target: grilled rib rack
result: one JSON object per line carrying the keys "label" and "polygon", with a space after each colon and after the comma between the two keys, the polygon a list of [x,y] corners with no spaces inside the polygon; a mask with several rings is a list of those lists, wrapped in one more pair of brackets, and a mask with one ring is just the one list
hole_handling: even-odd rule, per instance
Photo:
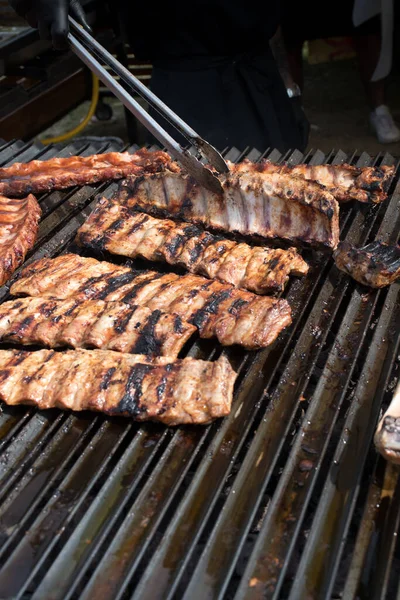
{"label": "grilled rib rack", "polygon": [[[382,290],[367,290],[337,270],[329,254],[313,254],[313,268],[305,279],[292,280],[284,293],[293,309],[293,323],[272,348],[252,354],[236,349],[224,349],[240,373],[231,416],[210,426],[170,429],[85,413],[40,412],[28,407],[2,407],[0,419],[0,598],[47,600],[149,598],[315,599],[324,598],[390,599],[399,592],[400,483],[397,470],[376,454],[372,441],[381,408],[388,405],[399,373],[399,343],[400,321],[399,283]],[[44,215],[31,259],[69,250],[76,231],[90,213],[97,191],[109,197],[116,188],[115,182],[48,194],[39,199]],[[382,205],[341,206],[341,237],[360,247],[375,239],[396,244],[400,231],[400,183],[393,182],[391,198]],[[59,152],[53,146],[45,149],[12,141],[0,147],[0,166],[12,162],[115,150],[109,143],[101,147],[72,144]],[[275,151],[265,153],[271,160],[308,161],[313,163],[351,161],[359,166],[395,162],[388,154],[371,159],[366,153],[348,158],[342,152],[281,155]],[[223,349],[210,341],[200,340],[187,349],[190,356],[215,359]],[[258,151],[241,154],[233,148],[224,154],[229,160],[260,159]],[[0,301],[8,299],[8,288],[0,289]]]}

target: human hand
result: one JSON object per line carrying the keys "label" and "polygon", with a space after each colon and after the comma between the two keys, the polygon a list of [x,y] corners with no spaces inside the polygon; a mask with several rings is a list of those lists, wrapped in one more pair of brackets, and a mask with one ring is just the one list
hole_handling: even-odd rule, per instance
{"label": "human hand", "polygon": [[69,13],[83,26],[90,31],[90,27],[87,22],[84,11],[78,0],[9,0],[9,3],[18,14],[28,22],[31,27],[38,29],[41,38],[52,40],[53,46],[57,49],[63,49],[67,48],[67,37],[69,29],[68,20]]}
{"label": "human hand", "polygon": [[299,150],[304,151],[308,144],[309,135],[310,131],[310,125],[303,108],[301,100],[301,96],[293,96],[290,100],[295,118],[296,124],[298,128],[300,135],[302,146],[303,147],[299,147]]}

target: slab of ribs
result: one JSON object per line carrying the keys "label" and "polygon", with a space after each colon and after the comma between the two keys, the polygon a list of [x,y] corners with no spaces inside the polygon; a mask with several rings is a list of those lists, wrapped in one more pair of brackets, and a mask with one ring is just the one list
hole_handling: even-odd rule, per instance
{"label": "slab of ribs", "polygon": [[14,272],[24,261],[27,253],[33,246],[37,236],[38,225],[41,214],[41,210],[34,196],[30,194],[26,198],[12,199],[4,196],[0,196],[0,285],[3,285],[11,277]]}
{"label": "slab of ribs", "polygon": [[295,248],[285,249],[253,246],[227,239],[222,236],[212,234],[192,224],[164,219],[156,219],[148,215],[132,211],[113,200],[101,199],[93,212],[78,232],[76,240],[80,246],[97,250],[106,250],[111,253],[132,258],[138,257],[152,261],[163,261],[172,265],[181,266],[191,272],[203,275],[211,279],[215,279],[261,294],[283,291],[290,275],[306,275],[309,267]]}
{"label": "slab of ribs", "polygon": [[20,277],[11,287],[12,295],[47,296],[80,300],[96,300],[115,301],[133,305],[144,306],[152,310],[157,310],[180,316],[198,329],[200,336],[205,338],[216,337],[222,345],[240,344],[247,349],[257,349],[266,347],[272,343],[283,329],[291,323],[291,311],[287,300],[256,295],[245,290],[237,289],[232,285],[190,274],[182,276],[172,273],[165,274],[152,271],[135,271],[127,267],[117,266],[111,263],[73,254],[66,254],[53,259],[40,259],[24,269]]}
{"label": "slab of ribs", "polygon": [[169,357],[150,358],[145,356],[102,350],[74,350],[63,352],[44,350],[33,352],[13,350],[0,350],[0,399],[10,405],[29,404],[45,409],[56,407],[75,411],[88,410],[100,411],[113,416],[127,416],[139,421],[149,420],[158,421],[167,425],[192,424],[205,424],[218,417],[226,416],[230,412],[234,383],[236,375],[227,359],[223,356],[213,362],[191,359],[173,359]]}

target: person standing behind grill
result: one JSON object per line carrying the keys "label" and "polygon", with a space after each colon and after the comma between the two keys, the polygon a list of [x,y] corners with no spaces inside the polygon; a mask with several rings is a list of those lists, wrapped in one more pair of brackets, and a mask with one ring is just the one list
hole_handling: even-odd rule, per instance
{"label": "person standing behind grill", "polygon": [[[298,86],[293,83],[283,61],[284,51],[277,34],[280,18],[280,0],[252,2],[249,6],[236,0],[194,0],[189,4],[181,0],[172,3],[162,2],[131,2],[116,0],[110,8],[118,17],[121,28],[137,58],[151,61],[153,65],[151,85],[152,91],[203,137],[220,150],[228,146],[235,146],[242,151],[248,146],[262,151],[269,147],[285,152],[289,149],[305,149],[308,141],[309,125],[301,106]],[[83,22],[83,12],[77,0],[9,0],[10,5],[33,26],[38,28],[42,38],[52,38],[56,48],[65,47],[69,12]],[[285,79],[284,84],[277,65],[277,59],[281,64]],[[155,118],[168,130],[168,125],[154,113]],[[273,53],[268,43],[274,36]]]}
{"label": "person standing behind grill", "polygon": [[376,0],[336,0],[334,4],[324,4],[317,0],[310,0],[306,3],[302,3],[297,0],[285,0],[282,22],[282,32],[292,75],[303,88],[303,71],[302,48],[305,41],[340,36],[351,36],[357,56],[360,75],[370,109],[370,124],[380,143],[392,143],[400,140],[400,133],[386,104],[385,81],[391,69],[393,28],[393,0],[380,1]]}

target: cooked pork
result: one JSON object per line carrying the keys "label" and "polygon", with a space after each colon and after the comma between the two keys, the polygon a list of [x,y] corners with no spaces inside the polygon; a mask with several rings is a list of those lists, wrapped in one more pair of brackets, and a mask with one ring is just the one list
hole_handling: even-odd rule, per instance
{"label": "cooked pork", "polygon": [[[391,166],[371,167],[360,168],[346,164],[336,165],[325,164],[321,165],[309,165],[303,164],[292,166],[265,161],[261,163],[264,173],[275,173],[302,177],[307,180],[314,181],[328,188],[338,202],[347,202],[353,200],[364,202],[380,203],[386,199],[389,187],[395,172],[395,167]],[[244,161],[235,168],[245,171],[253,168],[253,164],[248,161]]]}
{"label": "cooked pork", "polygon": [[168,165],[169,170],[174,169],[174,164],[166,153],[160,151],[150,152],[144,148],[133,154],[113,152],[85,157],[81,156],[73,156],[65,158],[52,158],[44,161],[34,160],[27,163],[15,163],[8,167],[0,168],[0,193],[18,197],[28,193],[37,193],[66,188],[77,185],[83,185],[125,177],[129,175],[138,175],[147,172],[154,172],[162,170],[164,165]]}
{"label": "cooked pork", "polygon": [[392,400],[388,408],[379,422],[374,438],[374,442],[377,449],[388,461],[398,464],[400,464],[400,382],[396,389]]}
{"label": "cooked pork", "polygon": [[27,253],[33,246],[37,236],[38,224],[41,214],[41,210],[34,196],[30,195],[22,199],[11,199],[0,195],[0,285],[3,285],[23,262]]}
{"label": "cooked pork", "polygon": [[226,416],[230,411],[236,375],[226,358],[222,356],[217,362],[210,362],[188,358],[181,360],[168,357],[150,359],[145,356],[98,350],[81,350],[62,352],[47,350],[27,352],[1,350],[0,355],[0,399],[9,405],[28,404],[44,409],[55,407],[77,411],[90,410],[102,412],[108,415],[130,417],[138,421],[153,420],[169,425],[190,424],[205,424],[216,418]]}
{"label": "cooked pork", "polygon": [[358,282],[370,287],[379,288],[389,285],[400,277],[400,248],[397,246],[390,246],[380,242],[373,242],[362,248],[356,248],[346,241],[342,241],[334,254],[335,265],[341,270],[345,272]]}
{"label": "cooked pork", "polygon": [[108,301],[118,301],[176,314],[198,328],[201,336],[205,338],[216,336],[223,345],[239,344],[248,349],[257,349],[270,345],[284,328],[291,323],[291,310],[286,300],[259,296],[247,291],[235,289],[232,285],[190,274],[181,277],[173,273],[165,274],[149,271],[134,271],[129,268],[72,254],[66,254],[53,259],[45,258],[31,264],[22,272],[21,276],[12,286],[11,293],[15,295],[50,296],[61,298],[88,299],[100,299]]}
{"label": "cooked pork", "polygon": [[140,257],[153,261],[164,261],[170,264],[182,266],[189,271],[230,283],[236,287],[250,290],[260,294],[283,290],[290,274],[303,275],[308,272],[308,265],[294,248],[287,250],[259,247],[252,247],[246,244],[228,240],[205,231],[192,224],[156,219],[141,213],[133,213],[123,205],[102,198],[88,219],[78,232],[76,240],[79,245],[98,250],[106,250],[114,254],[130,257]]}
{"label": "cooked pork", "polygon": [[220,231],[236,232],[262,239],[281,238],[292,242],[326,246],[330,248],[336,248],[339,237],[339,206],[333,195],[325,188],[319,184],[288,173],[270,172],[264,163],[257,164],[248,162],[245,169],[240,165],[231,165],[229,174],[219,176],[223,189],[223,195],[214,194],[197,185],[192,178],[182,172],[169,170],[168,164],[163,171],[129,178],[121,182],[117,200],[128,207],[137,209],[155,216],[174,217]]}
{"label": "cooked pork", "polygon": [[39,344],[52,348],[63,346],[69,346],[75,348],[98,348],[130,353],[176,357],[186,342],[196,330],[195,326],[183,321],[179,316],[117,302],[106,302],[102,300],[64,299],[29,297],[11,301],[0,305],[0,341],[27,344]]}

